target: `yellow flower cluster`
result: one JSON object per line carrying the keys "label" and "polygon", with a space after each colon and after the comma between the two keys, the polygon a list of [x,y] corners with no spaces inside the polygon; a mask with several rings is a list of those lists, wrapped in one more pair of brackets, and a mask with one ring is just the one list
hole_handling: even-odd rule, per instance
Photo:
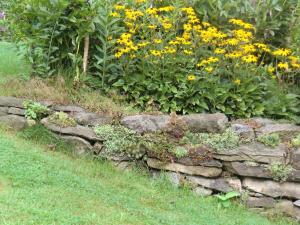
{"label": "yellow flower cluster", "polygon": [[253,25],[249,23],[247,23],[239,19],[231,19],[230,18],[229,23],[235,24],[233,25],[237,25],[244,28],[245,29],[255,29]]}
{"label": "yellow flower cluster", "polygon": [[[127,54],[131,59],[137,56],[146,58],[152,56],[149,60],[155,59],[155,57],[162,59],[180,57],[191,58],[190,62],[194,62],[195,74],[200,71],[209,73],[213,72],[217,65],[221,66],[224,61],[228,63],[235,63],[239,66],[243,65],[248,66],[260,66],[264,65],[265,54],[277,59],[276,64],[265,67],[267,72],[274,76],[274,73],[289,71],[292,69],[300,69],[300,63],[299,58],[292,55],[292,50],[283,48],[272,50],[270,46],[260,42],[255,42],[254,33],[255,27],[251,24],[239,19],[230,19],[229,22],[233,28],[232,30],[221,30],[207,22],[200,20],[193,8],[188,7],[177,9],[173,6],[152,7],[148,8],[144,7],[145,0],[134,0],[138,4],[133,8],[118,4],[114,6],[115,11],[110,14],[114,17],[122,17],[126,30],[116,41],[118,47],[114,57],[119,58]],[[188,80],[195,80],[195,75],[188,75]],[[181,18],[182,24],[175,22],[175,18]],[[241,81],[236,79],[234,83],[239,85]],[[155,61],[160,63],[160,60]]]}

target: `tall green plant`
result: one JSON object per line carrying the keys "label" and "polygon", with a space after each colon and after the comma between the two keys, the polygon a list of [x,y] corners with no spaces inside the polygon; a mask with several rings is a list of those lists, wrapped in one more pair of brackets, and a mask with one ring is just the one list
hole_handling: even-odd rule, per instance
{"label": "tall green plant", "polygon": [[112,16],[112,12],[113,8],[111,3],[104,1],[99,8],[97,17],[95,18],[95,22],[96,32],[94,37],[96,44],[96,48],[93,55],[94,59],[94,67],[96,71],[95,73],[100,82],[96,83],[100,85],[94,85],[99,86],[104,90],[107,86],[107,85],[117,78],[119,67],[118,63],[115,59],[114,53],[116,52],[115,45],[115,40],[120,34],[123,30],[123,28],[119,26],[121,20]]}

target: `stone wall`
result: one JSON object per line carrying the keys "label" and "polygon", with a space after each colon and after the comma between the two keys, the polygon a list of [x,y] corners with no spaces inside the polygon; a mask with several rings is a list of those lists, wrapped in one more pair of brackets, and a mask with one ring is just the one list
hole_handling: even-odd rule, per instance
{"label": "stone wall", "polygon": [[[300,221],[300,149],[292,148],[283,142],[279,146],[272,148],[255,141],[255,137],[259,135],[278,133],[287,137],[300,133],[300,126],[288,123],[279,123],[272,120],[259,118],[248,120],[238,120],[229,122],[226,116],[222,114],[197,114],[179,117],[187,124],[190,131],[197,132],[219,133],[230,127],[243,139],[247,140],[235,148],[222,152],[211,152],[210,157],[203,160],[196,160],[186,157],[166,162],[150,154],[146,158],[145,163],[155,175],[162,171],[166,171],[171,181],[178,186],[185,182],[189,183],[198,195],[207,196],[217,193],[225,193],[233,191],[238,191],[248,196],[246,203],[250,208],[279,210]],[[91,113],[78,106],[70,106],[54,105],[44,102],[46,106],[50,108],[52,112],[64,112],[76,120],[77,125],[72,127],[61,127],[52,123],[46,118],[41,121],[43,125],[64,140],[74,144],[76,153],[81,154],[90,152],[97,155],[103,150],[103,140],[94,133],[93,126],[111,124],[114,119],[110,116]],[[0,97],[0,122],[20,131],[28,126],[22,99],[11,97]],[[171,118],[167,115],[136,115],[122,118],[121,124],[141,134],[162,130],[167,126]],[[291,165],[292,170],[285,182],[274,181],[274,176],[268,168],[273,162],[278,162]],[[108,157],[124,170],[131,163],[127,157]]]}

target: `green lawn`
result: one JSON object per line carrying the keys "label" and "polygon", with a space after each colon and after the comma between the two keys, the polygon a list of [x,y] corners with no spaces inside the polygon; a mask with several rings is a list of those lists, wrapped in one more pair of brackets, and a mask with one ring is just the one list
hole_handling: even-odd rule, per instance
{"label": "green lawn", "polygon": [[18,53],[16,48],[12,43],[4,42],[0,42],[0,82],[3,82],[3,80],[12,77],[21,77],[19,76],[26,78],[28,77],[30,72],[30,68],[29,64],[25,62],[20,53]]}
{"label": "green lawn", "polygon": [[166,225],[190,225],[194,224],[201,225],[254,225],[289,224],[283,220],[270,221],[237,205],[227,209],[218,209],[216,200],[212,198],[203,199],[194,195],[189,191],[172,187],[166,180],[162,179],[154,181],[140,172],[125,172],[117,171],[107,163],[81,158],[75,158],[59,152],[46,151],[43,146],[18,138],[0,131],[0,224],[17,224],[24,225],[35,224],[39,225],[46,224],[88,224],[121,225],[125,224]]}

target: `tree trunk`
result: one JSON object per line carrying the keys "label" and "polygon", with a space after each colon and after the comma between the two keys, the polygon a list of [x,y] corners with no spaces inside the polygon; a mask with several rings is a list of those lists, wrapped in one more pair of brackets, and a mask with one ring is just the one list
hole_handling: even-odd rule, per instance
{"label": "tree trunk", "polygon": [[84,39],[84,49],[83,64],[83,73],[85,74],[87,73],[88,65],[89,49],[89,35],[87,34]]}

